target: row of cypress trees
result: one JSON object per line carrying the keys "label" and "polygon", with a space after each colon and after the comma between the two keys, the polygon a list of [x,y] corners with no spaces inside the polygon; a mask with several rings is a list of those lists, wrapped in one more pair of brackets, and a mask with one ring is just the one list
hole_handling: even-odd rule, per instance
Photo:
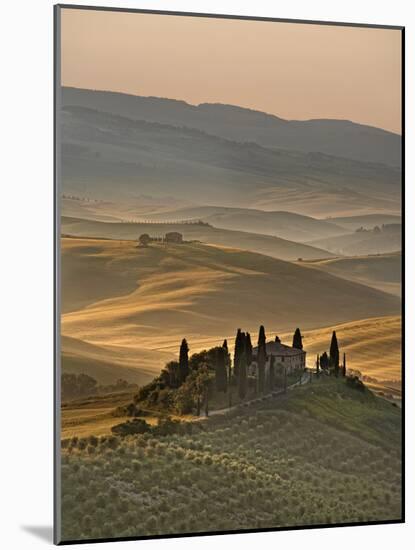
{"label": "row of cypress trees", "polygon": [[[244,332],[238,327],[235,340],[233,363],[233,370],[226,338],[220,347],[214,348],[215,354],[215,382],[216,390],[222,392],[226,393],[231,385],[236,385],[240,399],[244,399],[248,391],[248,369],[252,362],[253,358],[253,348],[250,333]],[[265,393],[265,369],[267,360],[265,327],[262,324],[259,329],[257,349],[258,389],[259,393]],[[185,337],[181,343],[179,357],[178,381],[180,386],[185,381],[190,372],[189,365],[189,347]],[[299,328],[296,328],[293,338],[293,347],[303,350],[302,336]],[[271,355],[270,364],[270,387],[275,387],[274,357]]]}

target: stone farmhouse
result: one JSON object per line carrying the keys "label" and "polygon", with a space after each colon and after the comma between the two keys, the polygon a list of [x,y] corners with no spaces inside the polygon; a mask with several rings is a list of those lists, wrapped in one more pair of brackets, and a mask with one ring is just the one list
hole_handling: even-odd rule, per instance
{"label": "stone farmhouse", "polygon": [[[306,351],[283,344],[277,335],[274,341],[270,341],[266,343],[266,347],[267,359],[265,369],[266,375],[268,375],[271,358],[272,355],[274,358],[274,366],[277,368],[281,367],[286,369],[288,375],[296,370],[305,369],[306,365]],[[250,368],[250,374],[254,375],[257,374],[257,355],[258,349],[256,346],[253,350],[253,359]]]}

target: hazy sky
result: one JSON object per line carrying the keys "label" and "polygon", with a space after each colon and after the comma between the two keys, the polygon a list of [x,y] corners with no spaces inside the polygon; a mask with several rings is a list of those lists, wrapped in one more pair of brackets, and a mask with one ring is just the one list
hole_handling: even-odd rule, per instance
{"label": "hazy sky", "polygon": [[331,118],[348,119],[397,132],[401,131],[401,38],[399,30],[390,30],[219,19],[66,9],[62,9],[62,85],[125,92],[137,95],[182,99],[190,103],[216,102],[233,104],[260,110],[288,119]]}

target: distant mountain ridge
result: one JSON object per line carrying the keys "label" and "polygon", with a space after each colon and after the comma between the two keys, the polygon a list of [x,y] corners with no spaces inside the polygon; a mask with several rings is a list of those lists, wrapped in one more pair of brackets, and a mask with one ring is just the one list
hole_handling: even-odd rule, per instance
{"label": "distant mountain ridge", "polygon": [[310,153],[316,152],[358,160],[383,163],[393,166],[401,166],[401,136],[381,129],[344,120],[326,119],[316,119],[304,121],[287,120],[263,112],[232,105],[203,103],[197,106],[181,101],[162,98],[137,96],[114,92],[92,90],[64,87],[62,91],[62,106],[76,106],[85,107],[133,119],[198,129],[217,136],[243,142],[250,141],[266,147]]}
{"label": "distant mountain ridge", "polygon": [[253,142],[241,142],[207,133],[203,130],[140,120],[80,106],[63,106],[60,115],[62,142],[62,171],[64,192],[106,199],[133,197],[143,193],[158,197],[172,196],[199,204],[220,204],[224,206],[240,206],[265,210],[288,210],[312,216],[337,215],[374,211],[398,212],[400,207],[400,171],[396,167],[332,156],[322,153],[307,153],[268,148]]}

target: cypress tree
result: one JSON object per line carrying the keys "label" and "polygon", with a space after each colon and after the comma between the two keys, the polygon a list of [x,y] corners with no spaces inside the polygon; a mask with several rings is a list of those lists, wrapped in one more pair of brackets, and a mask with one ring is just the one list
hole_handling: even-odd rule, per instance
{"label": "cypress tree", "polygon": [[245,342],[245,346],[246,360],[248,367],[252,364],[253,349],[250,334],[248,331],[246,334]]}
{"label": "cypress tree", "polygon": [[338,377],[339,373],[339,350],[336,333],[337,332],[333,331],[330,347],[330,365],[331,367],[334,371],[335,376]]}
{"label": "cypress tree", "polygon": [[298,349],[302,350],[303,348],[302,340],[302,336],[299,328],[296,328],[296,329],[293,336],[293,342],[292,347]]}
{"label": "cypress tree", "polygon": [[343,353],[343,365],[342,374],[344,378],[346,375],[346,355],[347,354]]}
{"label": "cypress tree", "polygon": [[229,389],[229,386],[231,382],[231,360],[228,348],[227,340],[225,339],[222,346],[224,350],[225,360],[225,365],[227,380],[227,389]]}
{"label": "cypress tree", "polygon": [[226,392],[227,390],[227,381],[226,358],[226,352],[224,347],[218,347],[216,351],[215,379],[217,391]]}
{"label": "cypress tree", "polygon": [[180,383],[184,382],[189,372],[189,363],[188,356],[189,348],[186,339],[184,338],[181,343],[179,357],[179,375]]}
{"label": "cypress tree", "polygon": [[238,386],[238,390],[239,396],[241,400],[245,399],[247,392],[248,385],[247,374],[247,367],[246,356],[243,352],[240,359],[239,367]]}
{"label": "cypress tree", "polygon": [[266,353],[266,341],[265,330],[263,325],[261,325],[259,330],[258,343],[258,353],[257,357],[258,371],[258,388],[260,393],[263,393],[265,388],[265,368],[267,356]]}
{"label": "cypress tree", "polygon": [[318,354],[317,353],[316,366],[316,370],[317,378],[319,378],[320,370],[320,358]]}
{"label": "cypress tree", "polygon": [[235,340],[234,355],[234,365],[233,372],[236,379],[238,379],[238,375],[240,359],[241,355],[243,351],[243,338],[242,333],[240,328],[238,328]]}

